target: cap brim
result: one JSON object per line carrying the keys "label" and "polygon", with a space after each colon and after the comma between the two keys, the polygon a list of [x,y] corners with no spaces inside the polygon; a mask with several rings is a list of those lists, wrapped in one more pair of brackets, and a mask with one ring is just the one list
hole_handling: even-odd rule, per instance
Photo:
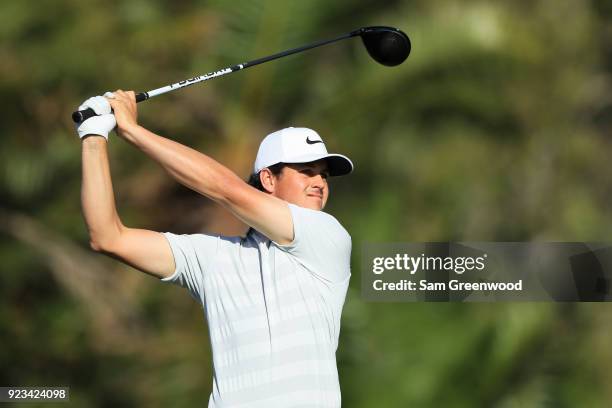
{"label": "cap brim", "polygon": [[293,158],[291,161],[285,161],[285,163],[308,163],[324,159],[328,163],[329,176],[340,176],[348,174],[352,172],[354,167],[352,161],[346,156],[339,154],[318,154],[312,155],[306,155]]}

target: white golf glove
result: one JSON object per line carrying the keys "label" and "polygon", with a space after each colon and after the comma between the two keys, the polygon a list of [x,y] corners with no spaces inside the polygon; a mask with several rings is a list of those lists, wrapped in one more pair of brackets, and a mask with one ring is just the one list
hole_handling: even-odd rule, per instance
{"label": "white golf glove", "polygon": [[[111,112],[111,107],[107,99],[102,96],[96,96],[88,99],[81,104],[78,108],[78,110],[83,110],[90,108],[96,112],[97,116],[92,117],[84,121],[76,127],[79,137],[82,138],[88,135],[99,135],[105,137],[108,141],[108,135],[116,126],[116,121],[114,116]],[[109,94],[108,91],[105,95]]]}

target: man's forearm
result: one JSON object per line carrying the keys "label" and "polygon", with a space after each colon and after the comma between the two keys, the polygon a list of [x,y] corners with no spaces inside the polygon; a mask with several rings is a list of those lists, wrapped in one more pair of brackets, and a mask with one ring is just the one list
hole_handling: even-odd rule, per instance
{"label": "man's forearm", "polygon": [[103,250],[120,234],[122,225],[116,210],[107,152],[107,142],[103,137],[91,136],[82,140],[82,181],[81,196],[82,210],[89,233],[91,246],[97,250]]}
{"label": "man's forearm", "polygon": [[235,173],[213,159],[193,149],[158,135],[140,126],[135,126],[123,132],[123,136],[150,157],[159,163],[175,180],[189,188],[218,202],[223,202],[227,198],[225,193],[233,183],[243,182]]}

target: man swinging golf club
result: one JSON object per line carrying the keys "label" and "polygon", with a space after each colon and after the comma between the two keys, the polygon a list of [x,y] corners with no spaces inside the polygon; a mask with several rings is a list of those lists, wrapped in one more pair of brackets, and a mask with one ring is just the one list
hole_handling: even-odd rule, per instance
{"label": "man swinging golf club", "polygon": [[[227,168],[204,154],[153,133],[138,125],[135,93],[118,91],[86,100],[78,110],[92,108],[97,115],[82,122],[77,129],[82,142],[82,206],[93,249],[110,255],[144,272],[184,287],[202,304],[208,322],[213,358],[213,388],[208,407],[339,407],[341,400],[335,354],[338,343],[341,314],[349,282],[351,243],[350,236],[334,217],[323,212],[329,193],[326,177],[349,174],[354,166],[344,155],[328,154],[322,139],[315,131],[304,128],[286,128],[270,134],[260,144],[249,185]],[[230,237],[201,234],[178,235],[125,227],[116,212],[106,147],[109,132],[115,128],[118,134],[156,161],[178,182],[222,205],[251,227],[246,237]]]}

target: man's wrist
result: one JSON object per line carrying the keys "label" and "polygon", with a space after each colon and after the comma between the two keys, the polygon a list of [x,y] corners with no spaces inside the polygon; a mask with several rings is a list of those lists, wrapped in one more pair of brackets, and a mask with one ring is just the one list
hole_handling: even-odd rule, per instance
{"label": "man's wrist", "polygon": [[83,144],[89,144],[87,145],[94,144],[104,143],[108,142],[107,138],[102,135],[94,134],[89,134],[82,137],[81,140]]}

